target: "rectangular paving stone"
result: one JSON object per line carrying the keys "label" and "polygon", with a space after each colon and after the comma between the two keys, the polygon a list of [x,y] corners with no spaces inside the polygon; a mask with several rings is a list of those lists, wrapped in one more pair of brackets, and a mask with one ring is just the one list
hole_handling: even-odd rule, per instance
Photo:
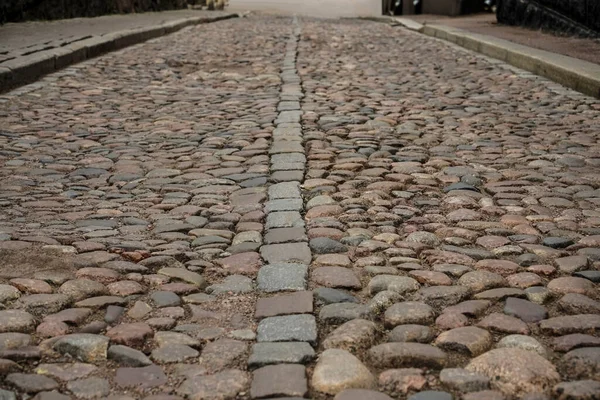
{"label": "rectangular paving stone", "polygon": [[304,170],[295,170],[291,171],[276,171],[271,174],[269,180],[272,182],[281,182],[294,181],[303,180],[304,174]]}
{"label": "rectangular paving stone", "polygon": [[273,135],[273,139],[274,143],[280,141],[297,142],[299,143],[303,141],[303,137],[300,135]]}
{"label": "rectangular paving stone", "polygon": [[302,129],[298,127],[283,127],[281,126],[274,129],[272,136],[274,141],[286,140],[289,141],[302,141],[303,137],[302,136]]}
{"label": "rectangular paving stone", "polygon": [[282,84],[281,92],[283,95],[288,94],[302,94],[302,90],[300,85],[298,84],[284,84],[283,86]]}
{"label": "rectangular paving stone", "polygon": [[307,243],[286,243],[284,244],[280,244],[266,245],[262,246],[260,250],[262,258],[269,264],[284,263],[293,263],[310,264],[312,259],[312,255]]}
{"label": "rectangular paving stone", "polygon": [[305,367],[297,364],[285,364],[287,365],[267,366],[254,371],[250,394],[253,399],[270,398],[277,396],[293,396],[304,397],[308,392],[308,388]]}
{"label": "rectangular paving stone", "polygon": [[272,212],[267,215],[265,227],[267,229],[277,228],[292,227],[304,227],[304,220],[298,211],[282,211],[278,212]]}
{"label": "rectangular paving stone", "polygon": [[303,291],[290,294],[280,295],[267,298],[261,298],[257,301],[255,313],[255,317],[258,318],[294,314],[313,313],[313,297],[312,292]]}
{"label": "rectangular paving stone", "polygon": [[305,364],[311,361],[315,358],[315,351],[307,342],[262,342],[253,345],[252,353],[248,360],[248,366],[252,369],[274,364],[290,363],[299,364]]}
{"label": "rectangular paving stone", "polygon": [[317,329],[315,316],[307,314],[296,314],[298,315],[280,316],[266,318],[260,321],[257,330],[257,342],[308,342],[312,344],[316,344],[317,334]]}
{"label": "rectangular paving stone", "polygon": [[271,154],[294,153],[300,153],[304,151],[304,148],[301,143],[297,142],[283,141],[279,141],[273,143],[269,152]]}
{"label": "rectangular paving stone", "polygon": [[276,154],[271,156],[270,158],[272,166],[274,164],[297,163],[301,163],[306,164],[306,157],[302,150],[302,151],[294,153],[286,154]]}
{"label": "rectangular paving stone", "polygon": [[302,136],[302,129],[299,127],[293,127],[288,128],[278,127],[273,130],[273,137],[280,136]]}
{"label": "rectangular paving stone", "polygon": [[268,201],[265,205],[264,209],[266,213],[278,211],[298,211],[302,210],[303,206],[303,202],[301,198],[291,198],[287,199],[279,199]]}
{"label": "rectangular paving stone", "polygon": [[[302,114],[302,111],[298,110],[293,110],[295,111],[281,111],[275,121],[275,123],[276,123],[299,122]],[[295,86],[300,89],[300,86],[296,84],[290,84],[290,86]]]}
{"label": "rectangular paving stone", "polygon": [[266,234],[263,239],[265,244],[273,244],[308,241],[308,238],[305,231],[304,227],[298,227],[296,228],[282,228],[270,229]]}
{"label": "rectangular paving stone", "polygon": [[280,199],[297,198],[301,198],[300,184],[299,180],[295,182],[290,182],[280,183],[271,185],[268,189],[269,200]]}
{"label": "rectangular paving stone", "polygon": [[267,292],[273,292],[291,290],[305,290],[306,286],[308,270],[308,265],[304,264],[280,263],[276,264],[271,264],[261,267],[258,273],[257,282],[258,289]]}

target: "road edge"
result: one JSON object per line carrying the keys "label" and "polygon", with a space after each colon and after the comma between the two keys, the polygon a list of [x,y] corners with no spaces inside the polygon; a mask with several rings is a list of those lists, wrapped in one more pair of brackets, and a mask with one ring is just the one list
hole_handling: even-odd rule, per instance
{"label": "road edge", "polygon": [[45,51],[7,61],[0,66],[0,94],[33,82],[45,75],[57,71],[70,65],[136,44],[175,32],[188,26],[214,22],[222,20],[240,17],[240,13],[231,13],[212,17],[193,17],[180,19],[155,26],[129,29],[115,32],[101,36],[79,41],[66,46]]}
{"label": "road edge", "polygon": [[428,25],[423,25],[407,18],[388,18],[387,22],[395,22],[410,30],[451,42],[465,48],[502,61],[514,66],[546,78],[589,96],[600,98],[600,65],[574,58],[518,44],[502,39],[486,35],[473,33],[460,29],[436,24]]}

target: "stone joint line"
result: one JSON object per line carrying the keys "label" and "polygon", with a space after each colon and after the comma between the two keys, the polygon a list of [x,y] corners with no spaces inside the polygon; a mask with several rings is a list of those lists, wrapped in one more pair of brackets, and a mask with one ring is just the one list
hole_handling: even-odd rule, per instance
{"label": "stone joint line", "polygon": [[[317,326],[313,311],[313,294],[306,290],[308,270],[312,257],[308,244],[303,216],[303,202],[301,189],[306,163],[301,122],[302,112],[300,102],[303,96],[300,78],[296,69],[297,49],[301,31],[296,16],[293,21],[293,32],[288,41],[281,71],[282,87],[270,152],[270,179],[273,183],[268,189],[268,201],[265,208],[267,233],[260,251],[265,264],[258,272],[257,283],[258,289],[267,296],[258,299],[255,316],[260,319],[257,331],[257,341],[248,362],[249,368],[254,370],[251,392],[251,398],[264,398],[278,396],[290,396],[305,397],[309,393],[304,364],[316,357],[312,346],[317,344]],[[286,290],[295,292],[283,294]],[[267,297],[271,292],[276,295]]]}

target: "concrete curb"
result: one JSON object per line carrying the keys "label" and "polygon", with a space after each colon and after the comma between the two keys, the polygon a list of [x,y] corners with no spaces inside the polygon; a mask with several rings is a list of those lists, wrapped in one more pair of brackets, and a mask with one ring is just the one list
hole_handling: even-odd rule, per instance
{"label": "concrete curb", "polygon": [[402,25],[407,29],[422,33],[424,25],[420,23],[407,18],[397,17],[393,19]]}
{"label": "concrete curb", "polygon": [[420,32],[429,36],[449,41],[463,47],[500,60],[514,66],[544,77],[587,95],[600,98],[600,65],[570,57],[541,50],[518,44],[505,40],[485,35],[473,33],[459,29],[440,25],[422,25],[405,18],[396,18],[396,21],[411,30]]}
{"label": "concrete curb", "polygon": [[113,33],[76,42],[64,47],[49,50],[10,60],[0,65],[0,94],[16,87],[33,82],[42,76],[79,62],[96,57],[100,55],[146,41],[150,39],[172,33],[188,26],[219,21],[239,17],[237,13],[228,14],[212,17],[195,17],[181,19],[155,26],[118,31]]}

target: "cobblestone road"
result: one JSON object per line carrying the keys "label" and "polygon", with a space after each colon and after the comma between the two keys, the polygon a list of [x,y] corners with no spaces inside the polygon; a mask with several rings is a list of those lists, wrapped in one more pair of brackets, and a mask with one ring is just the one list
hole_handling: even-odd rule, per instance
{"label": "cobblestone road", "polygon": [[77,65],[0,97],[0,281],[0,399],[144,399],[148,400],[298,398],[349,400],[597,399],[600,395],[600,144],[600,102],[430,38],[374,22],[299,19],[255,16],[195,27]]}

